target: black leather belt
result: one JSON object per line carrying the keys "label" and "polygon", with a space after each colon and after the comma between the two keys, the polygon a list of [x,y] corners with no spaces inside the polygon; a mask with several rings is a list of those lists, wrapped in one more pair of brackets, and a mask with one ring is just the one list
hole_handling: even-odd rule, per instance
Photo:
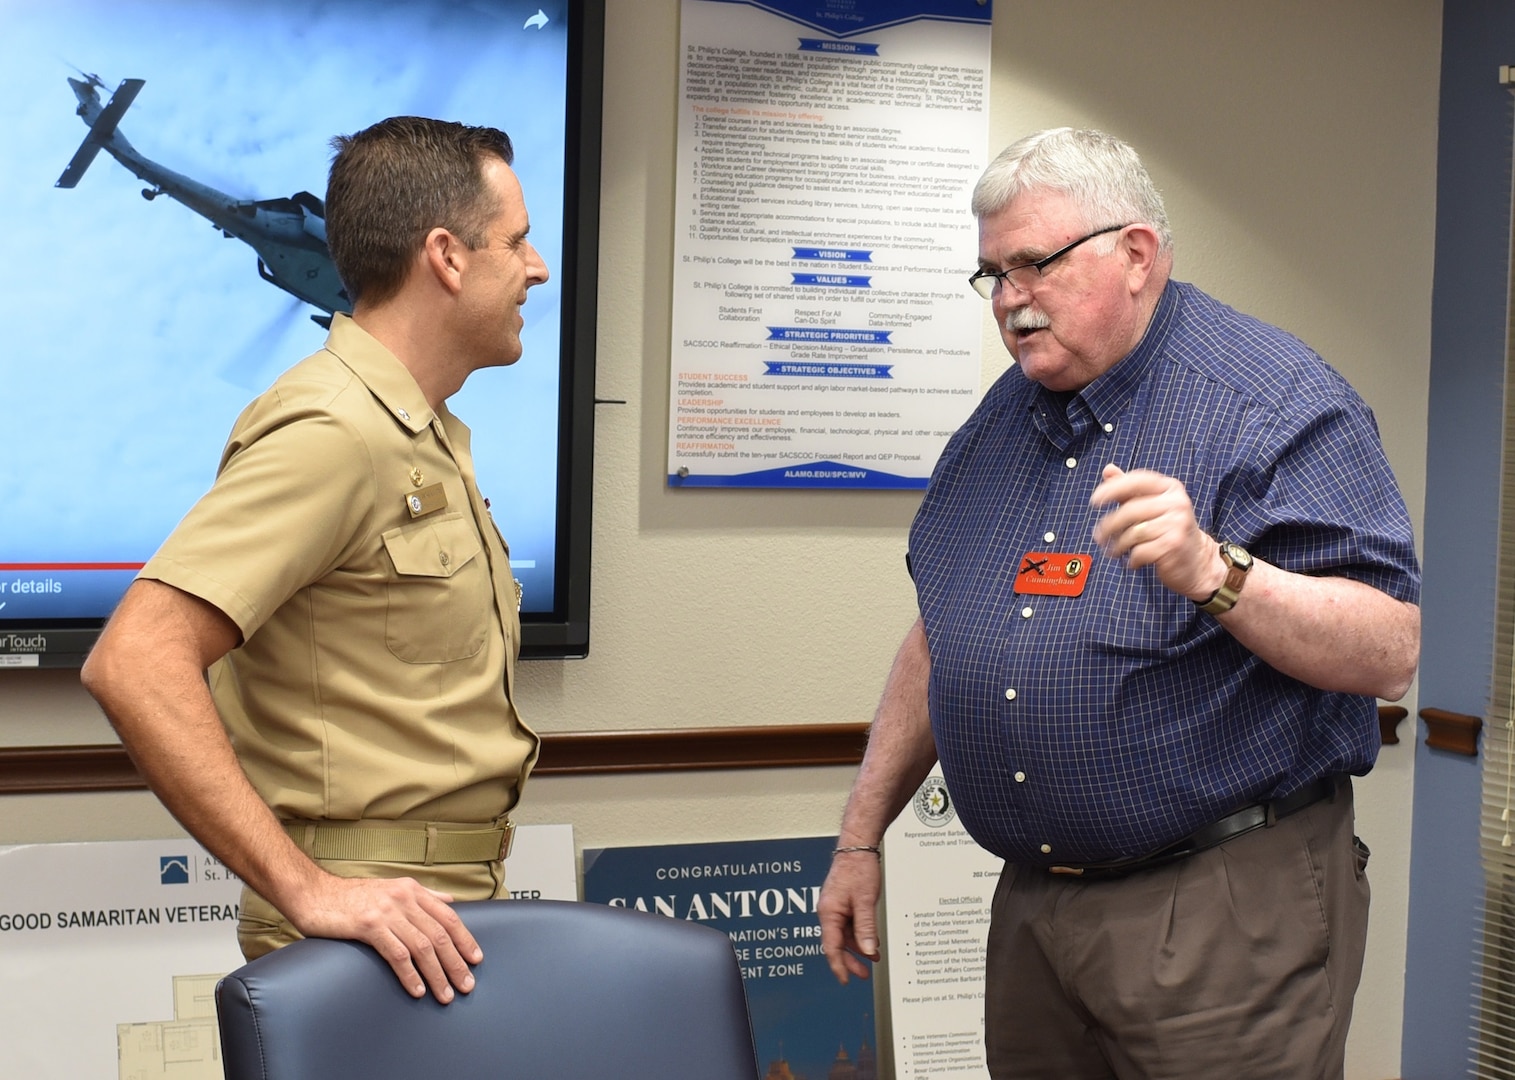
{"label": "black leather belt", "polygon": [[1253,804],[1236,811],[1155,852],[1137,858],[1094,864],[1049,866],[1050,873],[1077,876],[1084,880],[1114,879],[1167,864],[1219,845],[1238,836],[1262,827],[1270,827],[1278,820],[1328,798],[1334,799],[1340,778],[1333,776],[1319,780],[1278,799]]}

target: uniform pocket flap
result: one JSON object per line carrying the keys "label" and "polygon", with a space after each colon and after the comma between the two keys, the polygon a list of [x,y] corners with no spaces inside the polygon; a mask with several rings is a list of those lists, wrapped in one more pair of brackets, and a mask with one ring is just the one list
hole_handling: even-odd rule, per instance
{"label": "uniform pocket flap", "polygon": [[479,555],[481,549],[478,537],[468,521],[460,515],[403,526],[383,532],[382,539],[397,574],[407,576],[450,577],[460,568]]}

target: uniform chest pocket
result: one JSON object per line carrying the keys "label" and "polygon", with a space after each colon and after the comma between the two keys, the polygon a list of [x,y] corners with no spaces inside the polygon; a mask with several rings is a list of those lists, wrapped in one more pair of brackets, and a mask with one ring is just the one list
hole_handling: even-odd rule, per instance
{"label": "uniform chest pocket", "polygon": [[381,535],[396,576],[387,586],[386,645],[397,658],[414,664],[447,662],[475,656],[483,647],[489,630],[493,596],[486,558],[470,521],[457,514],[394,528]]}

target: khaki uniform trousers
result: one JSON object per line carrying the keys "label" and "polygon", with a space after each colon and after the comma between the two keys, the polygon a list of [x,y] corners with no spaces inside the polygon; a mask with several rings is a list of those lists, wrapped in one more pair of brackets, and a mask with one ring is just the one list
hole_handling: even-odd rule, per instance
{"label": "khaki uniform trousers", "polygon": [[[503,862],[455,863],[430,865],[384,862],[316,859],[317,864],[334,875],[347,878],[387,878],[412,877],[425,886],[452,895],[457,901],[507,898]],[[303,937],[275,907],[245,885],[242,892],[237,933],[239,945],[245,958],[250,961]]]}
{"label": "khaki uniform trousers", "polygon": [[1335,797],[1180,861],[1115,880],[1089,881],[1007,864],[995,893],[987,953],[985,1036],[990,1076],[997,1080],[1337,1080],[1343,1076],[1346,1037],[1365,950],[1370,889],[1365,874],[1368,851],[1354,835],[1351,787],[1342,782]]}

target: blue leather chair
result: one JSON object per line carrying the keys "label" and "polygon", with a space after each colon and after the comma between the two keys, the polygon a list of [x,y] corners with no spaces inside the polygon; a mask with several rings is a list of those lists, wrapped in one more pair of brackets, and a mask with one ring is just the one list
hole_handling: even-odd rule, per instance
{"label": "blue leather chair", "polygon": [[227,1080],[391,1080],[433,1077],[455,1080],[492,1077],[534,1080],[756,1080],[756,1055],[739,968],[728,936],[707,926],[594,904],[544,900],[463,902],[455,907],[485,952],[473,992],[446,1006],[407,995],[385,962],[365,944],[339,940],[305,939],[249,963],[222,979],[215,991]]}

